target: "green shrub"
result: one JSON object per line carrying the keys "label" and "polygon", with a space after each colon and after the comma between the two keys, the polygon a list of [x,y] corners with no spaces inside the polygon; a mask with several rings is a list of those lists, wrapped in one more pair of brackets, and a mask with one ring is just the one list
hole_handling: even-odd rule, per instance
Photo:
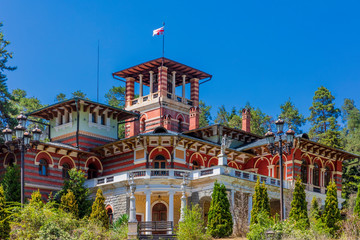
{"label": "green shrub", "polygon": [[66,212],[72,213],[72,214],[74,217],[78,217],[78,212],[79,214],[78,206],[75,197],[73,193],[69,188],[67,194],[66,194],[61,197],[61,202],[59,208],[60,209]]}
{"label": "green shrub", "polygon": [[356,198],[356,205],[355,203],[354,213],[358,215],[356,216],[359,216],[360,218],[360,186],[359,184]]}
{"label": "green shrub", "polygon": [[265,234],[268,230],[272,229],[274,222],[273,220],[269,218],[269,216],[268,212],[264,211],[260,211],[262,212],[257,213],[257,219],[256,223],[252,223],[250,226],[250,230],[248,234],[247,233],[247,238],[250,240],[261,240],[265,239]]}
{"label": "green shrub", "polygon": [[9,219],[9,215],[7,206],[5,198],[5,193],[2,185],[0,185],[0,239],[5,239],[9,236],[10,228]]}
{"label": "green shrub", "polygon": [[2,184],[4,189],[6,202],[21,202],[21,190],[20,173],[20,169],[18,165],[14,165],[16,166],[8,166],[4,175],[1,184]]}
{"label": "green shrub", "polygon": [[340,212],[338,206],[337,191],[337,187],[334,181],[331,181],[327,188],[326,198],[325,203],[325,207],[324,211],[322,215],[322,220],[325,224],[332,236],[333,236],[337,235],[340,228],[339,224],[341,219]]}
{"label": "green shrub", "polygon": [[108,228],[109,228],[109,219],[105,205],[105,198],[102,193],[102,190],[99,188],[97,191],[96,198],[92,206],[92,211],[89,219],[92,220],[99,221],[102,225],[103,227]]}
{"label": "green shrub", "polygon": [[266,189],[265,183],[261,184],[260,185],[260,180],[259,177],[255,186],[255,191],[253,197],[253,203],[251,213],[251,217],[250,224],[253,224],[257,223],[257,217],[260,212],[263,212],[263,214],[268,214],[269,217],[270,215],[270,207],[269,200],[267,192],[267,187]]}
{"label": "green shrub", "polygon": [[295,225],[299,225],[298,228],[301,229],[307,228],[309,225],[309,220],[307,210],[307,203],[306,198],[305,187],[302,183],[299,177],[296,181],[294,190],[293,195],[293,199],[291,203],[291,209],[289,215],[289,220],[293,221]]}
{"label": "green shrub", "polygon": [[178,240],[206,240],[211,239],[210,235],[205,231],[203,218],[202,215],[202,211],[198,204],[189,209],[188,207],[184,209],[184,218],[182,222],[179,222],[178,229],[176,232]]}

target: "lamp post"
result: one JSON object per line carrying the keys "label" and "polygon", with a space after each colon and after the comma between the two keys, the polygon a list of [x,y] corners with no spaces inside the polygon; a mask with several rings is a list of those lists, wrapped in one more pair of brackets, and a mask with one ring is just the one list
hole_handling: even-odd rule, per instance
{"label": "lamp post", "polygon": [[12,137],[13,131],[9,128],[8,124],[7,126],[2,132],[4,136],[5,142],[5,144],[9,150],[10,151],[12,150],[10,149],[11,145],[13,145],[18,146],[21,152],[21,206],[23,206],[24,202],[24,188],[25,184],[24,181],[24,159],[25,151],[31,147],[30,142],[33,134],[34,137],[33,142],[34,145],[38,144],[40,140],[40,136],[42,132],[37,126],[32,130],[32,134],[28,131],[26,129],[26,125],[27,117],[22,112],[18,117],[17,115],[18,125],[14,128],[15,132],[16,140],[17,141],[13,142]]}
{"label": "lamp post", "polygon": [[[286,143],[283,144],[282,135],[284,134],[283,130],[284,126],[284,122],[285,121],[280,118],[274,123],[276,124],[277,132],[275,135],[275,133],[271,132],[271,129],[265,134],[270,152],[273,156],[279,153],[279,157],[280,177],[280,216],[281,220],[285,219],[284,203],[283,188],[283,153],[287,153],[289,154],[291,153],[291,149],[293,146],[294,137],[295,133],[291,128],[291,126],[289,129],[286,133]],[[277,135],[279,138],[279,144],[275,146],[275,136]]]}

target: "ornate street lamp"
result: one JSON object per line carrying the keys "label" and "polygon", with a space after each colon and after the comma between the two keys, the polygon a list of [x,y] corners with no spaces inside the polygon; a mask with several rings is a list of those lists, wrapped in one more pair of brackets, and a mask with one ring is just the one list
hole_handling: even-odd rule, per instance
{"label": "ornate street lamp", "polygon": [[[30,146],[32,136],[30,132],[26,130],[26,125],[27,117],[22,112],[18,117],[17,115],[18,125],[14,128],[16,139],[14,143],[12,138],[13,132],[9,127],[7,124],[7,126],[2,132],[4,136],[5,142],[5,144],[9,150],[10,152],[11,150],[11,145],[17,145],[21,151],[21,204],[23,207],[24,201],[24,185],[25,187],[24,180],[24,159],[25,151],[31,147],[31,144]],[[34,137],[33,144],[36,145],[39,143],[42,131],[36,126],[32,131]]]}
{"label": "ornate street lamp", "polygon": [[[295,133],[291,128],[291,126],[289,129],[286,133],[286,143],[283,144],[282,136],[283,134],[284,122],[285,121],[280,118],[275,122],[277,130],[277,132],[275,135],[269,128],[269,130],[265,135],[265,137],[267,141],[270,152],[273,156],[279,153],[279,157],[280,177],[280,215],[281,221],[285,219],[284,203],[283,188],[283,151],[286,155],[291,153],[291,149],[293,146],[294,137]],[[279,138],[279,144],[277,145],[275,144],[275,140],[276,134]]]}

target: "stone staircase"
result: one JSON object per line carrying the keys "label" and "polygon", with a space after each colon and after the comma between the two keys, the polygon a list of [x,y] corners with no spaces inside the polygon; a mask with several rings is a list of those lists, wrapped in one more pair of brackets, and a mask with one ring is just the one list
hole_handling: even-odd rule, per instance
{"label": "stone staircase", "polygon": [[145,240],[149,239],[154,240],[176,240],[176,235],[174,234],[154,234],[152,235],[139,235],[139,240]]}

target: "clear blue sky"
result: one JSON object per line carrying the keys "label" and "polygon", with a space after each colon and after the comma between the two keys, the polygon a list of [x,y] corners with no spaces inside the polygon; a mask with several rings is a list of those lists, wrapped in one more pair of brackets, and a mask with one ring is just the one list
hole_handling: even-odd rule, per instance
{"label": "clear blue sky", "polygon": [[96,100],[97,41],[100,40],[100,100],[104,102],[104,95],[111,86],[123,84],[112,78],[111,73],[161,56],[161,37],[152,37],[152,30],[161,26],[166,21],[165,56],[214,75],[212,81],[200,86],[200,98],[213,107],[213,116],[222,103],[230,110],[231,106],[242,107],[248,101],[268,114],[274,116],[279,115],[279,106],[290,97],[303,114],[308,116],[310,107],[315,90],[322,85],[330,89],[336,99],[337,107],[341,106],[344,98],[353,98],[360,106],[360,32],[360,1],[184,1],[102,1],[98,0],[76,1],[65,0],[61,1],[21,1],[1,1],[0,20],[4,25],[3,29],[6,37],[11,43],[9,49],[14,52],[14,58],[9,62],[19,68],[8,76],[9,89],[21,88],[27,91],[29,96],[37,96],[43,103],[52,104],[57,93],[62,92],[68,94],[79,89],[86,93],[90,99]]}

